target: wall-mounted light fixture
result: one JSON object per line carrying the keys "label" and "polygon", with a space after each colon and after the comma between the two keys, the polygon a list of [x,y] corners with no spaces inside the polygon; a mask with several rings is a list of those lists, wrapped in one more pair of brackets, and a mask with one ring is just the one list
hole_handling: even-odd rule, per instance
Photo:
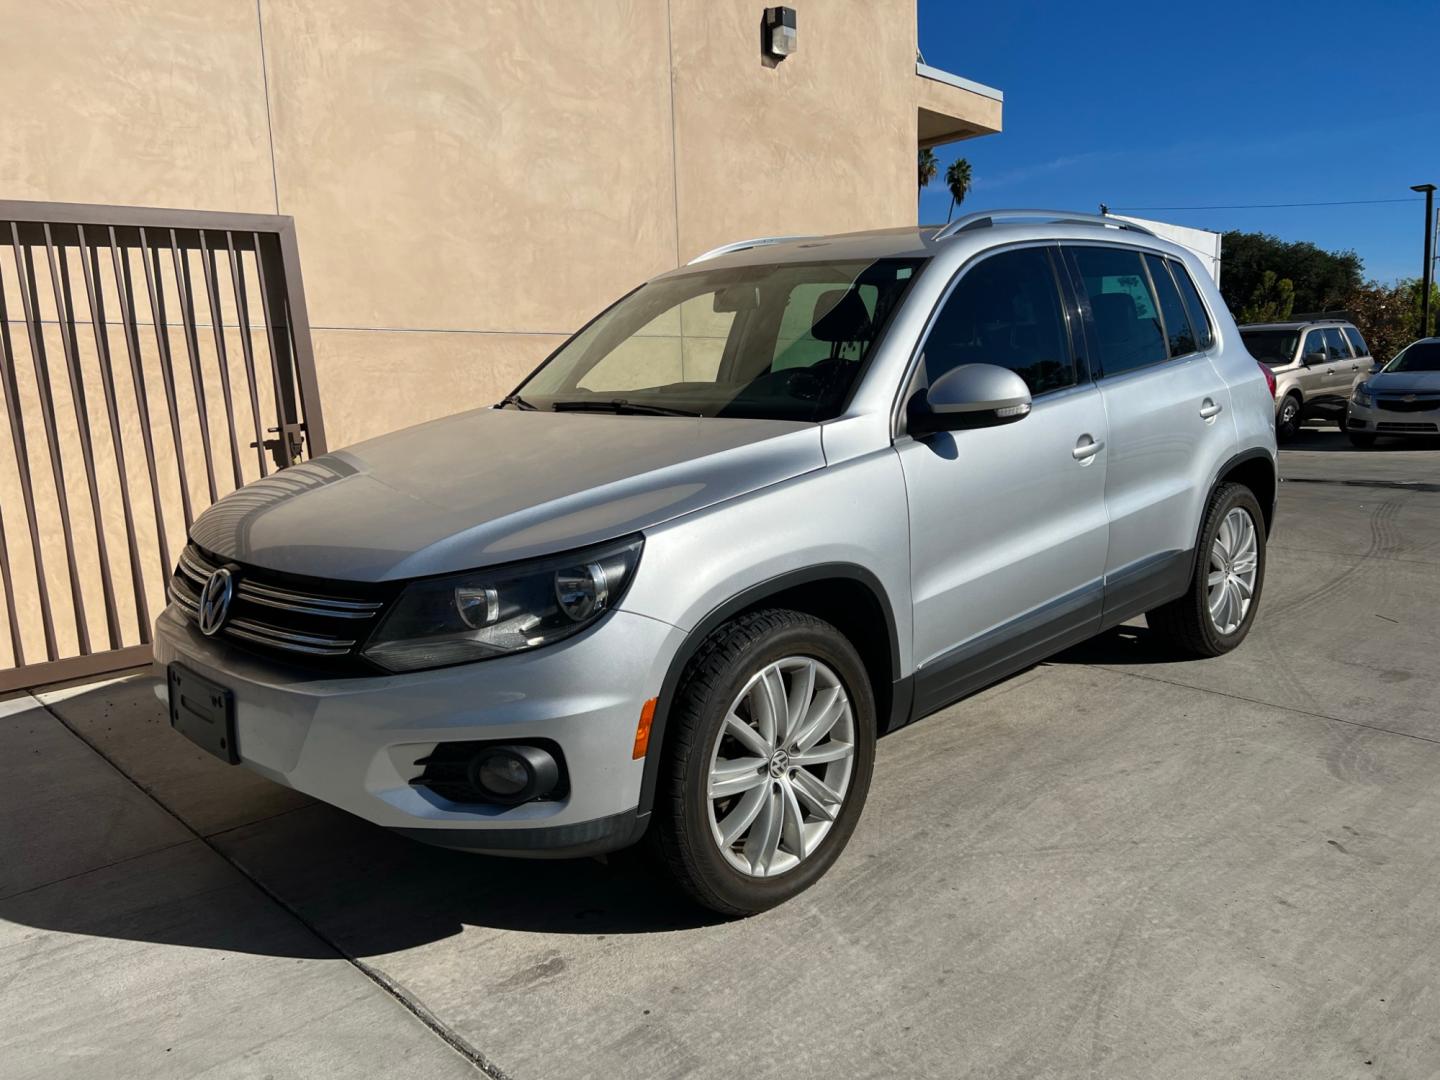
{"label": "wall-mounted light fixture", "polygon": [[798,43],[795,9],[788,7],[772,7],[765,9],[765,49],[768,55],[778,60],[782,60],[797,51]]}

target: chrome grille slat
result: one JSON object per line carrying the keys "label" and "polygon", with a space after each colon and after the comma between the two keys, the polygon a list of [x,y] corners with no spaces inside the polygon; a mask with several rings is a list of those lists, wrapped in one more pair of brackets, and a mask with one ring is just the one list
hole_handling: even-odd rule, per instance
{"label": "chrome grille slat", "polygon": [[[267,571],[237,566],[234,604],[239,606],[220,630],[220,636],[250,643],[270,651],[333,658],[350,657],[386,605],[380,600],[365,600],[318,594],[251,578]],[[192,622],[199,622],[200,595],[217,566],[192,544],[183,550],[170,585],[170,597]],[[276,612],[274,621],[264,615],[266,610]],[[284,615],[295,616],[293,625]],[[333,624],[338,633],[327,633]]]}

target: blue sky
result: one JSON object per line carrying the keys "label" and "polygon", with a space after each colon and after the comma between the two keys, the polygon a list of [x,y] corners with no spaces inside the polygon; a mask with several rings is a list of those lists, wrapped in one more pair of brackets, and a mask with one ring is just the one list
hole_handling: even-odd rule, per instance
{"label": "blue sky", "polygon": [[[1004,90],[1004,133],[937,148],[942,172],[921,197],[921,221],[944,221],[949,201],[942,184],[944,167],[957,155],[970,159],[975,182],[965,207],[1057,207],[1094,211],[1102,201],[1115,209],[1414,198],[1410,184],[1440,181],[1440,105],[1433,58],[1440,57],[1440,3],[1235,3],[1041,3],[1030,0],[919,0],[919,44],[929,64]],[[1255,230],[1361,254],[1367,276],[1388,281],[1421,273],[1423,202],[1329,207],[1204,210],[1133,210],[1139,215],[1213,230]]]}

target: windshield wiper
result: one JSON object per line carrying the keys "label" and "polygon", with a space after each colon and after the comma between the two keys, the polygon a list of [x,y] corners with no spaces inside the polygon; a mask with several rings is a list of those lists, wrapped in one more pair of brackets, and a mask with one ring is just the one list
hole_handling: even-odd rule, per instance
{"label": "windshield wiper", "polygon": [[605,399],[597,400],[582,399],[582,400],[556,401],[550,406],[555,412],[574,411],[608,412],[619,414],[652,415],[702,417],[702,413],[693,411],[663,406],[631,402],[624,399]]}
{"label": "windshield wiper", "polygon": [[538,407],[527,401],[517,393],[513,393],[508,395],[499,402],[497,407],[513,406],[518,409],[524,411],[538,411]]}

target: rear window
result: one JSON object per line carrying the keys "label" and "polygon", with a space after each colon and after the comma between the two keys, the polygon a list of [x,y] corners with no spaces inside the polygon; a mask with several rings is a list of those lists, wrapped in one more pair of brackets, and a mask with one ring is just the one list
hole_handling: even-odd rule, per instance
{"label": "rear window", "polygon": [[1195,352],[1197,347],[1188,316],[1182,303],[1179,293],[1163,258],[1148,253],[1145,257],[1159,303],[1171,357],[1183,356]]}
{"label": "rear window", "polygon": [[1269,366],[1283,366],[1293,362],[1298,341],[1298,330],[1241,330],[1241,336],[1247,349],[1255,359]]}
{"label": "rear window", "polygon": [[1359,331],[1354,326],[1347,326],[1342,329],[1358,358],[1370,355],[1369,348]]}
{"label": "rear window", "polygon": [[1156,302],[1139,252],[1127,249],[1077,246],[1069,249],[1089,300],[1096,339],[1095,348],[1103,375],[1108,376],[1162,362],[1168,358],[1167,344],[1163,335]]}
{"label": "rear window", "polygon": [[1178,260],[1167,258],[1166,261],[1172,272],[1191,322],[1196,341],[1196,347],[1201,350],[1208,349],[1213,342],[1213,332],[1198,290],[1187,268]]}

